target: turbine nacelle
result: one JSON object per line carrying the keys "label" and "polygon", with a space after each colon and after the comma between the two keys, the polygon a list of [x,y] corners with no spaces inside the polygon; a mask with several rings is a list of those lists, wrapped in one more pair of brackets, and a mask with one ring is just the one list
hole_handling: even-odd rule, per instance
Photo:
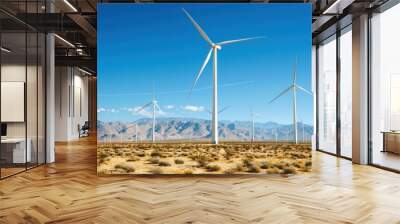
{"label": "turbine nacelle", "polygon": [[219,50],[221,50],[222,49],[221,45],[215,44],[211,47]]}

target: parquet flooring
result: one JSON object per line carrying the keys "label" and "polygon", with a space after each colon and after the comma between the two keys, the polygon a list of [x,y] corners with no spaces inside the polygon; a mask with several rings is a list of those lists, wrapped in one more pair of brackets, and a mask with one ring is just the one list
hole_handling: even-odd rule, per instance
{"label": "parquet flooring", "polygon": [[58,161],[54,164],[43,166],[4,180],[0,181],[0,223],[164,223],[324,223],[368,223],[375,224],[400,223],[400,175],[372,167],[355,165],[348,161],[318,152],[313,153],[313,169],[311,173],[285,177],[277,175],[196,177],[158,176],[131,176],[99,177],[96,173],[96,143],[94,138],[87,139],[67,144],[57,144],[56,157]]}

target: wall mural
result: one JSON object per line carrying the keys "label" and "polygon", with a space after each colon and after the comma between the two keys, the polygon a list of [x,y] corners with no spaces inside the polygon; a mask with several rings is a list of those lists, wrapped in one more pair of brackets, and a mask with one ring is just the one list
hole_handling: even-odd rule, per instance
{"label": "wall mural", "polygon": [[98,173],[103,175],[122,174],[243,174],[251,173],[270,174],[299,174],[311,170],[311,141],[313,133],[313,100],[311,88],[311,4],[213,4],[98,4]]}

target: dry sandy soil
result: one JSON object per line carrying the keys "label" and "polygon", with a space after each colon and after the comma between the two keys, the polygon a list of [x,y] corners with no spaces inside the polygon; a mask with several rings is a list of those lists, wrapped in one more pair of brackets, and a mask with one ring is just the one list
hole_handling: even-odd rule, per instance
{"label": "dry sandy soil", "polygon": [[97,170],[99,174],[241,174],[248,173],[291,174],[310,171],[311,167],[311,148],[309,144],[268,143],[224,143],[216,145],[200,143],[113,143],[99,144],[97,149],[98,165]]}

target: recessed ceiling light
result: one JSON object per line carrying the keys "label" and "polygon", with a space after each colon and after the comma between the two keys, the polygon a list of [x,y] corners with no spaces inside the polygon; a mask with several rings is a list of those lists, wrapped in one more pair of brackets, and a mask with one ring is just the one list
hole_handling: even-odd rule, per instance
{"label": "recessed ceiling light", "polygon": [[8,53],[9,53],[12,51],[4,47],[1,47],[1,49],[0,47],[1,51]]}
{"label": "recessed ceiling light", "polygon": [[84,74],[88,74],[86,75],[92,76],[92,73],[89,72],[85,70],[78,67],[78,70],[84,73]]}
{"label": "recessed ceiling light", "polygon": [[56,34],[53,35],[63,42],[73,48],[75,48],[75,44],[74,46],[73,44],[62,37]]}
{"label": "recessed ceiling light", "polygon": [[63,0],[65,4],[67,4],[74,12],[78,12],[78,10],[67,0]]}

